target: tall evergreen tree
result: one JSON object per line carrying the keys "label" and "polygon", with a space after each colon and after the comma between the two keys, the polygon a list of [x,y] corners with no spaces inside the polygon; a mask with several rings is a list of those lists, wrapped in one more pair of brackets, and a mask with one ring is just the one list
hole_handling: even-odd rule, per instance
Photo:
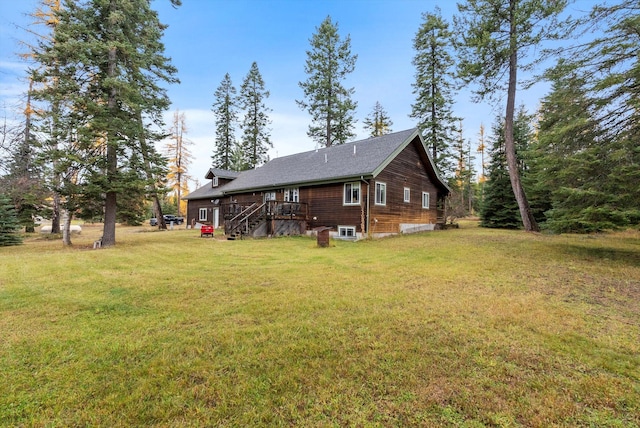
{"label": "tall evergreen tree", "polygon": [[231,170],[233,165],[232,159],[236,144],[235,129],[237,118],[237,104],[236,89],[233,85],[229,73],[226,73],[223,79],[214,94],[215,100],[212,107],[216,121],[216,131],[215,148],[212,157],[212,166],[223,169]]}
{"label": "tall evergreen tree", "polygon": [[481,226],[491,228],[518,229],[522,223],[518,210],[518,206],[513,194],[507,169],[506,156],[504,152],[504,128],[502,119],[498,118],[492,128],[492,133],[488,139],[491,146],[489,153],[490,159],[487,169],[487,180],[485,184],[483,203],[480,210]]}
{"label": "tall evergreen tree", "polygon": [[603,141],[607,146],[601,155],[606,157],[608,173],[605,179],[606,184],[605,191],[613,200],[609,207],[612,221],[618,226],[635,225],[640,223],[640,143],[640,58],[637,53],[640,42],[640,4],[635,0],[622,0],[617,4],[594,7],[589,21],[602,26],[605,30],[588,47],[585,58],[593,58],[585,67],[584,73],[591,76],[590,82],[596,82],[591,91],[599,106],[597,112],[603,133]]}
{"label": "tall evergreen tree", "polygon": [[368,130],[371,137],[375,137],[385,135],[391,133],[392,131],[391,127],[393,123],[388,114],[379,102],[377,100],[372,111],[365,119],[363,123],[364,130]]}
{"label": "tall evergreen tree", "polygon": [[5,196],[9,197],[15,208],[15,214],[20,225],[25,227],[26,232],[35,232],[34,216],[42,212],[45,199],[49,196],[43,177],[42,165],[38,161],[38,154],[36,150],[38,143],[28,119],[13,132],[8,135],[11,141],[6,162],[7,174],[0,178],[0,185],[4,190]]}
{"label": "tall evergreen tree", "polygon": [[540,110],[538,141],[533,146],[529,155],[532,168],[530,176],[533,199],[533,207],[544,213],[545,227],[556,232],[592,232],[620,226],[620,213],[616,201],[620,192],[609,193],[608,177],[614,165],[609,158],[609,144],[596,119],[597,104],[587,96],[587,78],[580,76],[574,65],[563,62],[546,74],[552,82],[552,90],[543,100]]}
{"label": "tall evergreen tree", "polygon": [[637,47],[640,42],[640,7],[635,0],[623,0],[608,6],[596,6],[583,24],[584,31],[592,31],[598,35],[591,43],[570,48],[563,56],[571,60],[564,60],[546,74],[553,87],[541,105],[539,141],[532,152],[532,179],[535,198],[544,202],[533,201],[545,215],[546,227],[557,232],[589,232],[640,224],[640,209],[637,202],[640,198],[640,112],[638,100],[640,96],[640,61],[637,55]]}
{"label": "tall evergreen tree", "polygon": [[506,83],[505,138],[505,151],[512,188],[518,204],[525,231],[537,231],[539,228],[532,212],[521,181],[515,147],[514,126],[516,91],[519,70],[532,68],[536,61],[523,65],[519,62],[531,47],[538,48],[542,41],[560,39],[563,27],[557,18],[566,6],[567,0],[468,0],[457,6],[462,15],[456,19],[457,33],[461,35],[459,43],[460,50],[459,75],[465,82],[478,82],[478,87],[475,93],[481,99],[505,93]]}
{"label": "tall evergreen tree", "polygon": [[[58,80],[58,85],[40,90],[40,97],[53,105],[57,102],[69,103],[68,117],[84,118],[85,124],[76,128],[77,146],[88,152],[93,152],[97,141],[102,149],[91,166],[92,172],[86,176],[96,181],[86,184],[100,190],[99,194],[104,195],[103,215],[104,223],[102,242],[104,246],[115,245],[115,226],[117,218],[117,196],[132,186],[131,177],[122,175],[121,163],[140,152],[141,130],[138,116],[139,112],[154,126],[162,127],[161,113],[170,105],[165,90],[159,86],[160,82],[176,82],[174,75],[176,71],[163,54],[164,47],[160,41],[165,28],[147,0],[93,0],[82,3],[68,1],[56,15],[58,22],[51,42],[43,44],[35,56],[36,60],[45,67],[36,74],[40,81]],[[144,188],[147,183],[143,180],[137,180],[137,187]],[[53,111],[50,115],[54,119],[54,129],[58,129]]]}
{"label": "tall evergreen tree", "polygon": [[452,56],[453,42],[452,34],[449,29],[449,25],[441,16],[440,9],[436,8],[435,13],[426,13],[422,15],[423,21],[413,40],[413,47],[416,52],[412,62],[416,69],[415,76],[415,81],[412,85],[416,100],[412,107],[411,117],[417,120],[426,141],[432,152],[432,157],[443,176],[451,178],[453,173],[454,165],[453,161],[454,155],[451,148],[454,142],[457,118],[453,115],[452,104],[455,74],[455,63]]}
{"label": "tall evergreen tree", "polygon": [[[516,229],[522,225],[519,208],[511,187],[505,150],[504,120],[498,117],[492,128],[492,133],[487,141],[491,144],[490,154],[491,158],[487,170],[487,180],[484,187],[484,196],[480,211],[481,223],[482,227]],[[533,134],[531,124],[531,118],[522,106],[517,112],[514,127],[514,134],[516,149],[519,159],[523,159],[522,153],[526,152],[533,141]],[[524,174],[529,170],[528,165],[521,160],[518,164],[519,173]]]}
{"label": "tall evergreen tree", "polygon": [[250,70],[246,76],[240,88],[239,106],[244,112],[244,119],[241,125],[243,133],[240,152],[241,157],[238,161],[242,164],[244,170],[246,168],[250,169],[260,165],[268,160],[268,150],[273,147],[273,143],[271,142],[269,125],[271,122],[268,116],[271,109],[266,106],[265,101],[270,95],[269,91],[265,89],[265,84],[259,70],[257,63],[253,62]]}
{"label": "tall evergreen tree", "polygon": [[303,89],[305,100],[296,100],[297,104],[311,115],[312,121],[306,134],[318,143],[328,147],[334,144],[342,144],[355,136],[353,130],[355,121],[354,112],[358,104],[351,98],[355,91],[353,88],[345,88],[342,83],[354,69],[357,55],[351,53],[351,42],[349,34],[345,39],[341,39],[338,30],[338,25],[333,23],[330,16],[326,17],[310,40],[311,50],[307,51],[307,59],[305,65],[305,73],[309,76],[305,82],[299,82],[299,86]]}

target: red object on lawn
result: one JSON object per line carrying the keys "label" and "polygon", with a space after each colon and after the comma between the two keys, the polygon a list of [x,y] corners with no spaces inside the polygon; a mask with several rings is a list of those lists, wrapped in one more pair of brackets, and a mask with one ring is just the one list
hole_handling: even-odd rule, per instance
{"label": "red object on lawn", "polygon": [[211,225],[202,225],[200,230],[201,232],[201,237],[209,235],[207,236],[209,236],[213,237],[214,233],[214,227]]}

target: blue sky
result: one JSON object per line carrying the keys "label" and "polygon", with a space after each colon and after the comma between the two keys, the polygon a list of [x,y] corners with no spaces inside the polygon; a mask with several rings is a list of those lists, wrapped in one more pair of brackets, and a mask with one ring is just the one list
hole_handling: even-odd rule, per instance
{"label": "blue sky", "polygon": [[[355,88],[357,140],[367,136],[362,127],[363,119],[370,113],[376,101],[380,102],[393,121],[393,130],[398,131],[414,127],[416,122],[408,116],[414,99],[412,88],[415,70],[411,63],[414,54],[412,40],[422,21],[422,13],[433,12],[436,6],[440,7],[443,17],[450,19],[456,11],[454,0],[182,0],[183,5],[175,10],[168,0],[152,0],[152,7],[158,11],[162,22],[169,25],[164,37],[165,51],[177,68],[181,84],[168,86],[168,92],[173,104],[166,117],[167,127],[176,108],[186,113],[188,132],[186,137],[194,143],[190,148],[194,158],[188,173],[201,184],[210,165],[215,135],[215,124],[211,106],[214,101],[213,93],[228,71],[237,89],[248,72],[253,61],[257,63],[271,96],[265,101],[271,109],[271,136],[275,147],[269,151],[272,158],[314,149],[316,144],[305,134],[311,117],[294,102],[304,96],[297,83],[305,79],[304,66],[309,40],[321,22],[329,15],[338,26],[341,36],[351,35],[352,52],[358,55],[355,70],[348,78],[344,85]],[[25,14],[34,10],[39,0],[0,0],[0,114],[10,119],[20,108],[19,96],[25,89],[25,66],[14,53],[20,50],[17,40],[26,38],[25,31],[15,26],[26,27],[29,21]],[[496,110],[488,105],[471,103],[469,92],[463,91],[456,95],[453,113],[463,118],[464,137],[477,146],[480,123],[488,130],[502,109]],[[546,91],[544,84],[520,93],[517,102],[533,112]],[[593,0],[578,0],[572,7],[573,11],[590,9]]]}

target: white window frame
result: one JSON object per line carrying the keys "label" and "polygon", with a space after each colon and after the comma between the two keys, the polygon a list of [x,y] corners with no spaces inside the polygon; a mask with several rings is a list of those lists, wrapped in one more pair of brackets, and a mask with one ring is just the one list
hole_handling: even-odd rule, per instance
{"label": "white window frame", "polygon": [[296,188],[291,188],[285,189],[284,194],[284,200],[285,202],[289,202],[298,203],[299,201],[299,188],[295,187]]}
{"label": "white window frame", "polygon": [[410,203],[410,188],[408,187],[404,187],[404,192],[403,201],[406,203]]}
{"label": "white window frame", "polygon": [[207,213],[208,209],[206,208],[199,208],[199,213],[198,217],[199,221],[207,221]]}
{"label": "white window frame", "polygon": [[263,202],[274,201],[276,200],[276,192],[264,192],[263,197]]}
{"label": "white window frame", "polygon": [[382,206],[386,205],[386,183],[382,182],[376,182],[375,185],[375,205],[379,205]]}
{"label": "white window frame", "polygon": [[[361,205],[361,182],[349,182],[344,184],[343,191],[343,205]],[[354,190],[357,189],[357,194],[355,199],[354,197]],[[348,192],[347,190],[348,186],[350,186]]]}
{"label": "white window frame", "polygon": [[430,209],[429,205],[430,203],[430,194],[427,192],[422,192],[422,208],[425,209]]}
{"label": "white window frame", "polygon": [[212,178],[212,187],[218,187],[219,185],[219,181],[217,176],[216,176]]}
{"label": "white window frame", "polygon": [[357,235],[356,234],[356,227],[354,226],[338,226],[338,237],[341,239],[356,239]]}

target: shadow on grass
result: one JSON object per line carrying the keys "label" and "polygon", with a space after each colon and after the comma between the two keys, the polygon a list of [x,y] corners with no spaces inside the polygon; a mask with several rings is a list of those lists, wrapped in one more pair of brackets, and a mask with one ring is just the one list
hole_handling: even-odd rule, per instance
{"label": "shadow on grass", "polygon": [[606,261],[610,262],[611,261],[620,263],[635,267],[640,267],[640,251],[635,251],[624,249],[609,247],[590,247],[572,244],[554,244],[559,254],[564,254],[589,261]]}

